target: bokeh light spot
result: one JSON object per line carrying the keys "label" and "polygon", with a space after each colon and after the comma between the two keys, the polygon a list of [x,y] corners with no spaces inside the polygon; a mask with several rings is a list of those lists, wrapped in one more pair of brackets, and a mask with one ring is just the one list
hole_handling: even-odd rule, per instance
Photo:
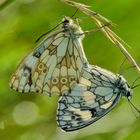
{"label": "bokeh light spot", "polygon": [[0,129],[3,130],[5,129],[5,125],[4,121],[1,121],[0,124]]}
{"label": "bokeh light spot", "polygon": [[13,113],[13,117],[15,121],[18,125],[22,125],[23,126],[32,124],[37,118],[38,116],[38,106],[34,103],[30,101],[24,101],[16,105],[16,107],[14,109]]}

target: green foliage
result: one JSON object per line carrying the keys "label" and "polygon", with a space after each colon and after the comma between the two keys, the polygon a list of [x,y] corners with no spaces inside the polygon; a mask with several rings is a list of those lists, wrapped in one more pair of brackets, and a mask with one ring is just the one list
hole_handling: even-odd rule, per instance
{"label": "green foliage", "polygon": [[[0,1],[0,139],[9,140],[57,140],[61,139],[70,140],[113,140],[138,140],[140,137],[140,126],[139,119],[136,120],[126,100],[122,100],[114,110],[103,118],[90,126],[79,131],[69,133],[65,133],[58,129],[55,119],[56,110],[58,97],[53,97],[51,98],[46,95],[32,94],[20,94],[10,89],[8,84],[12,73],[15,69],[18,62],[36,46],[34,43],[37,38],[42,34],[50,30],[58,24],[64,16],[71,16],[75,11],[75,9],[62,3],[58,0],[39,0],[41,1],[33,0],[9,0],[9,2]],[[139,45],[140,31],[140,24],[139,11],[140,1],[136,0],[119,0],[115,1],[109,0],[101,1],[103,0],[93,0],[95,1],[87,0],[77,0],[77,2],[82,2],[91,6],[91,9],[100,13],[111,20],[119,26],[113,29],[119,36],[129,44],[133,48],[127,48],[139,65],[140,61],[140,49]],[[98,31],[86,36],[83,42],[84,44],[84,49],[88,58],[91,63],[116,72],[119,70],[121,64],[124,59],[124,57],[116,47]],[[131,84],[138,75],[134,69],[127,70],[127,67],[131,65],[127,62],[123,67],[125,77],[131,85]],[[85,30],[96,28],[93,21],[89,18],[81,18],[80,23],[84,31]],[[140,108],[140,104],[139,99],[140,99],[139,88],[135,89],[132,102]],[[79,11],[76,15],[77,18],[84,17],[86,16]],[[17,109],[21,107],[21,111]]]}

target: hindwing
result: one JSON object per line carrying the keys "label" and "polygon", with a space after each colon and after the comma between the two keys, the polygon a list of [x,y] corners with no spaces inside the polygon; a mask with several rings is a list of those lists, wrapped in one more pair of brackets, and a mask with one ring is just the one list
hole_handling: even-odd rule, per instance
{"label": "hindwing", "polygon": [[96,121],[105,115],[113,109],[121,98],[122,97],[121,92],[118,91],[115,86],[116,79],[116,75],[112,73],[98,67],[94,66],[90,69],[85,70],[84,74],[82,75],[85,76],[81,78],[79,84],[76,85],[72,90],[60,97],[58,105],[57,116],[57,120],[59,127],[65,131],[73,131],[87,126]]}

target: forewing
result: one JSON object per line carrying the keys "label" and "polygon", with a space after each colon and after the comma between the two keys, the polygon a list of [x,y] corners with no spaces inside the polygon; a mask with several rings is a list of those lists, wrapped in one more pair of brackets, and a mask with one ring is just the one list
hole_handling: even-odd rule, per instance
{"label": "forewing", "polygon": [[52,34],[44,41],[32,52],[22,61],[13,75],[10,84],[11,88],[12,88],[19,92],[36,92],[54,94],[61,94],[67,91],[75,84],[79,81],[79,77],[81,76],[82,72],[82,67],[86,60],[84,59],[83,61],[83,54],[82,50],[78,50],[83,46],[80,46],[81,40],[70,38],[72,37],[65,37],[65,32],[61,30]]}
{"label": "forewing", "polygon": [[[85,74],[87,78],[84,77],[80,79],[80,84],[78,84],[67,94],[63,94],[65,95],[61,96],[58,104],[57,117],[58,126],[65,131],[73,131],[87,126],[96,121],[105,115],[113,109],[121,98],[121,94],[115,94],[114,87],[111,82],[110,84],[104,78],[104,82],[108,83],[105,87],[103,82],[96,79],[102,79],[98,77],[97,77],[90,74],[89,72],[85,72]],[[93,92],[93,88],[94,86],[94,90]]]}

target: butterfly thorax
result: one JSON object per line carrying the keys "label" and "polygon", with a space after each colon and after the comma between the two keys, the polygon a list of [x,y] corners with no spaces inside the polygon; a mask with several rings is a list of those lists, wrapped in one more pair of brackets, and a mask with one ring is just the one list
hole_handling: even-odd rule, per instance
{"label": "butterfly thorax", "polygon": [[121,94],[129,99],[131,99],[132,95],[132,91],[129,85],[123,76],[117,75],[118,78],[117,79],[115,83],[116,87],[120,90],[118,91],[121,91]]}
{"label": "butterfly thorax", "polygon": [[81,28],[80,26],[79,26],[75,23],[74,22],[71,18],[67,17],[65,17],[64,19],[63,17],[62,24],[62,28],[64,28],[65,36],[70,37],[74,39],[76,38],[80,38],[83,39],[84,38],[84,34],[82,33],[84,33]]}

